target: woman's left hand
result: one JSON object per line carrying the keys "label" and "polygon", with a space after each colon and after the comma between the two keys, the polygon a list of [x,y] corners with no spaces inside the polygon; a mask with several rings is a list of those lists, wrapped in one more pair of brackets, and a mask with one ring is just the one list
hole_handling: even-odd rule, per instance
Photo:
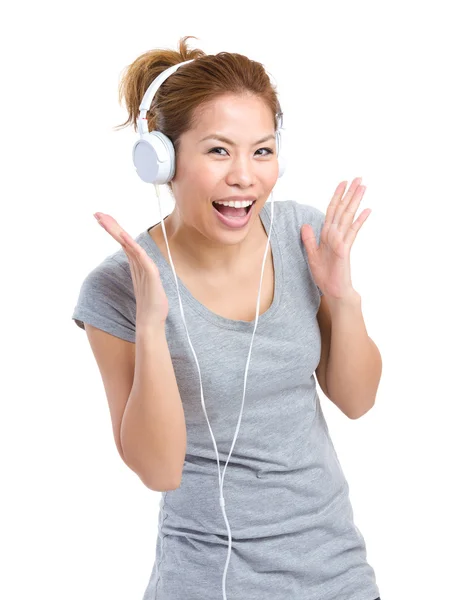
{"label": "woman's left hand", "polygon": [[320,236],[320,244],[317,245],[316,237],[311,226],[305,223],[301,228],[301,236],[308,255],[308,260],[314,281],[327,298],[344,299],[355,293],[351,282],[350,259],[350,251],[359,230],[370,214],[372,209],[364,209],[353,223],[353,220],[366,188],[360,184],[362,177],[354,179],[345,196],[343,197],[348,181],[343,181],[338,185],[326,211],[326,218]]}

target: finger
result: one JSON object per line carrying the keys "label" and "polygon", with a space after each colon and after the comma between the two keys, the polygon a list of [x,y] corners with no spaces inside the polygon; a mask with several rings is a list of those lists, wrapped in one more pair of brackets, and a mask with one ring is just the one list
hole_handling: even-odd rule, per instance
{"label": "finger", "polygon": [[125,231],[117,222],[112,216],[102,213],[95,213],[99,218],[98,222],[116,241],[121,242],[122,238],[121,237],[121,233]]}
{"label": "finger", "polygon": [[120,234],[122,242],[127,249],[131,251],[139,258],[141,254],[145,253],[144,249],[125,231],[123,229]]}
{"label": "finger", "polygon": [[333,221],[337,206],[346,188],[348,181],[343,181],[338,185],[332,198],[327,208],[326,213],[324,227],[329,228]]}
{"label": "finger", "polygon": [[345,244],[350,248],[355,240],[358,232],[363,224],[371,213],[373,211],[370,209],[364,209],[356,220],[349,228],[344,239]]}
{"label": "finger", "polygon": [[121,237],[123,242],[132,247],[134,243],[134,241],[132,237],[128,235],[128,233],[122,230],[120,234]]}
{"label": "finger", "polygon": [[143,255],[147,253],[139,245],[128,233],[122,230],[120,234],[122,246],[128,257],[129,261],[136,262],[143,270],[143,264],[147,257]]}
{"label": "finger", "polygon": [[318,248],[318,246],[315,234],[311,225],[306,224],[301,227],[301,236],[305,247],[307,252],[310,256],[314,255]]}
{"label": "finger", "polygon": [[344,233],[346,232],[354,221],[355,215],[364,195],[367,186],[358,186],[348,205],[346,207],[344,211],[338,224],[338,230]]}
{"label": "finger", "polygon": [[344,212],[349,204],[351,199],[355,193],[360,184],[362,177],[356,177],[352,182],[348,190],[344,196],[341,196],[338,194],[335,195],[336,200],[334,203],[335,208],[332,223],[337,224],[339,223]]}
{"label": "finger", "polygon": [[130,262],[136,262],[141,269],[147,268],[147,261],[153,262],[145,251],[117,222],[114,218],[103,213],[94,213],[101,218],[99,222],[102,226],[114,239],[120,243]]}

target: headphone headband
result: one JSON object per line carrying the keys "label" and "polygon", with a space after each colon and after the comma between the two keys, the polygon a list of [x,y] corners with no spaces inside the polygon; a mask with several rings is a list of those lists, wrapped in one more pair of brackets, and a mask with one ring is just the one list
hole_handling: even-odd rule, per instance
{"label": "headphone headband", "polygon": [[157,91],[164,81],[181,66],[188,63],[193,62],[194,58],[174,65],[168,68],[155,78],[146,91],[139,107],[140,114],[137,121],[140,134],[148,133],[148,125],[146,121],[146,112],[150,109],[152,101]]}

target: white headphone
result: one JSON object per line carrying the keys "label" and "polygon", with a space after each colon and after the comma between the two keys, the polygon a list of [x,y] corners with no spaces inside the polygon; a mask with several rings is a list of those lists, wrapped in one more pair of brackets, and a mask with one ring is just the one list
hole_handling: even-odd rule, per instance
{"label": "white headphone", "polygon": [[[228,554],[222,580],[223,599],[226,600],[225,581],[231,554],[232,539],[231,531],[225,510],[225,500],[223,494],[223,483],[226,469],[236,441],[241,422],[243,412],[248,370],[253,343],[259,317],[259,310],[262,284],[272,229],[274,213],[273,189],[271,193],[271,217],[266,248],[264,254],[257,300],[255,322],[245,371],[243,397],[240,415],[228,458],[224,467],[222,476],[220,469],[220,460],[215,439],[210,424],[205,406],[201,374],[197,357],[188,332],[176,273],[171,255],[161,209],[161,203],[159,185],[166,183],[173,178],[175,171],[175,152],[171,140],[165,135],[158,131],[148,132],[146,114],[157,90],[170,74],[182,65],[193,61],[189,60],[175,65],[165,70],[155,79],[146,92],[140,105],[140,114],[137,121],[140,134],[140,139],[135,142],[132,153],[134,165],[139,175],[143,181],[154,184],[157,196],[162,228],[169,258],[176,284],[180,310],[190,347],[193,353],[199,374],[202,407],[211,435],[216,455],[220,489],[220,496],[219,500],[228,532],[229,538]],[[281,153],[282,147],[281,127],[282,123],[281,115],[277,115],[278,126],[276,133],[277,152],[279,168],[278,178],[284,174],[285,166]]]}
{"label": "white headphone", "polygon": [[[161,73],[150,85],[146,91],[139,107],[140,112],[137,121],[137,128],[141,138],[135,142],[132,152],[133,163],[138,174],[143,181],[154,184],[165,184],[173,178],[175,173],[175,151],[171,140],[164,134],[157,130],[149,132],[146,115],[151,106],[152,101],[158,89],[167,78],[181,66],[191,62],[196,59],[192,59],[173,65]],[[285,163],[282,151],[282,117],[277,115],[276,145],[279,168],[278,178],[282,176],[285,170]]]}

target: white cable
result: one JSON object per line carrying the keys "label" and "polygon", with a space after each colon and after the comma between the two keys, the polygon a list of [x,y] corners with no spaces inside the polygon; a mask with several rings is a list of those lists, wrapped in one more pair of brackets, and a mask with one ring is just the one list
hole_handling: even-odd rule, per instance
{"label": "white cable", "polygon": [[162,228],[170,262],[174,276],[179,300],[180,310],[184,324],[189,344],[193,353],[198,370],[200,382],[201,400],[202,406],[211,435],[217,459],[220,491],[219,501],[227,528],[229,540],[229,545],[228,554],[222,581],[223,598],[226,600],[225,581],[231,554],[231,547],[232,541],[231,532],[225,510],[225,500],[223,496],[223,482],[226,469],[236,441],[241,422],[241,418],[243,413],[247,376],[253,342],[259,316],[260,300],[261,290],[265,267],[265,264],[269,246],[274,214],[273,188],[271,192],[271,219],[267,242],[263,260],[257,301],[255,323],[245,371],[243,395],[242,404],[237,426],[229,455],[225,464],[222,477],[220,470],[220,460],[215,439],[208,419],[204,400],[201,374],[198,360],[189,336],[182,304],[176,272],[171,255],[161,209],[160,190],[158,185],[154,184],[158,200],[159,211]]}

